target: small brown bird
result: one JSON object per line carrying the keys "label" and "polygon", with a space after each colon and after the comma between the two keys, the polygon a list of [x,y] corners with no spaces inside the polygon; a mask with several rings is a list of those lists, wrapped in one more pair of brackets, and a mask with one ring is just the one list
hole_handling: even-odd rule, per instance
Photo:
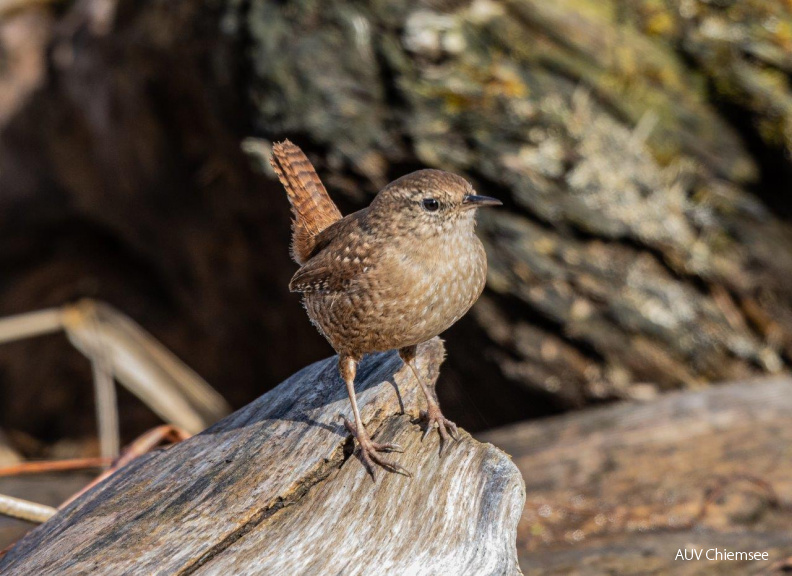
{"label": "small brown bird", "polygon": [[375,463],[389,470],[409,474],[402,466],[381,457],[377,452],[402,451],[398,445],[374,443],[366,432],[358,409],[354,387],[357,365],[364,354],[396,349],[418,381],[427,401],[425,434],[436,425],[441,438],[441,450],[450,437],[457,438],[456,425],[443,416],[436,398],[419,376],[413,363],[417,345],[442,333],[464,315],[478,299],[485,285],[487,266],[485,250],[474,233],[476,208],[501,203],[498,199],[477,195],[466,179],[440,170],[421,170],[399,178],[382,189],[369,206],[344,218],[329,196],[309,160],[299,148],[287,140],[273,145],[272,165],[287,192],[293,215],[291,256],[301,267],[290,281],[290,291],[301,292],[310,319],[338,353],[340,374],[345,382],[354,414],[354,424],[344,419],[345,428],[359,440],[361,460],[375,480]]}

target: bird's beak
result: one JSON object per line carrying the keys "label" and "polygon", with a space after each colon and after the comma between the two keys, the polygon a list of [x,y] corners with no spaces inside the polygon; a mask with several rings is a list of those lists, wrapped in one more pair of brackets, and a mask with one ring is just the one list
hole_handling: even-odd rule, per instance
{"label": "bird's beak", "polygon": [[476,208],[486,206],[501,206],[503,203],[499,200],[493,197],[478,195],[466,195],[463,200],[463,206],[471,208]]}

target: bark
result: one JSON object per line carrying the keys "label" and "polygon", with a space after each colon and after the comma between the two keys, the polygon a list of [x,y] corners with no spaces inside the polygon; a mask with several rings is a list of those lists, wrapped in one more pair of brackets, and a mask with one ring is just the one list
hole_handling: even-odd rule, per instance
{"label": "bark", "polygon": [[[421,401],[419,385],[395,352],[370,357],[359,366],[357,390],[364,422],[377,441],[401,443],[405,453],[391,455],[412,472],[413,478],[389,473],[374,484],[359,460],[350,454],[351,440],[340,421],[339,412],[351,418],[351,409],[337,370],[337,357],[307,367],[261,398],[202,433],[168,449],[140,457],[29,534],[0,561],[2,574],[160,573],[177,574],[308,574],[327,573],[362,574],[383,573],[436,574],[518,574],[515,545],[516,527],[524,501],[523,480],[507,455],[490,445],[478,443],[466,433],[440,457],[438,435],[434,432],[422,443],[420,428],[410,421]],[[436,338],[418,349],[419,376],[434,383],[445,352]]]}
{"label": "bark", "polygon": [[[290,138],[306,149],[344,213],[364,205],[381,184],[412,169],[427,166],[456,171],[507,203],[507,209],[489,215],[479,226],[491,260],[488,292],[469,317],[448,333],[450,356],[441,393],[451,417],[475,429],[610,399],[651,395],[659,391],[788,370],[792,354],[792,237],[786,215],[788,64],[784,51],[790,11],[781,2],[641,2],[476,0],[471,2],[232,1],[203,4],[81,0],[55,8],[39,4],[6,13],[0,34],[6,56],[0,135],[0,267],[0,314],[35,309],[86,296],[108,301],[141,323],[238,406],[328,350],[286,288],[294,266],[288,261],[288,212],[283,192],[272,179],[253,172],[239,149],[243,137]],[[91,431],[66,413],[90,414],[90,385],[85,365],[56,339],[1,348],[4,425],[52,437]],[[136,404],[125,401],[122,416],[130,436],[154,423]]]}

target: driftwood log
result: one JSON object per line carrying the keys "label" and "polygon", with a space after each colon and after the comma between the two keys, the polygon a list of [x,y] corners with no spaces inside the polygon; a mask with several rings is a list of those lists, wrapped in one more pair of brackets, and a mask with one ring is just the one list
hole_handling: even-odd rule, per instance
{"label": "driftwood log", "polygon": [[[792,379],[779,378],[758,382],[742,382],[696,392],[676,393],[646,404],[624,404],[497,430],[482,436],[512,454],[526,481],[527,501],[517,534],[521,568],[526,575],[546,576],[602,574],[717,575],[781,574],[792,568],[792,452]],[[675,561],[678,550],[688,548],[768,552],[767,561]]]}
{"label": "driftwood log", "polygon": [[[370,357],[362,363],[358,376],[359,401],[368,427],[378,439],[400,443],[406,451],[395,456],[414,476],[386,475],[374,484],[358,460],[350,455],[351,443],[337,415],[351,413],[334,357],[303,369],[266,395],[201,434],[168,449],[143,456],[30,533],[0,561],[0,573],[26,575],[102,573],[109,574],[429,574],[509,575],[519,573],[515,549],[516,526],[523,508],[524,490],[520,474],[509,458],[495,447],[477,442],[466,433],[440,457],[435,433],[420,442],[420,429],[403,410],[414,413],[419,397],[417,385],[394,352]],[[422,376],[435,381],[444,352],[439,338],[420,347],[419,364]]]}

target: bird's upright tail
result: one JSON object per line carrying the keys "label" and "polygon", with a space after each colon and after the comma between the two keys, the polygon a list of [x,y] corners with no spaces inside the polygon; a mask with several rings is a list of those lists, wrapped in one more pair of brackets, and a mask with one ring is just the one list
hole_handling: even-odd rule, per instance
{"label": "bird's upright tail", "polygon": [[287,192],[293,214],[291,256],[301,266],[309,257],[315,245],[316,237],[321,231],[343,217],[327,192],[313,166],[301,149],[288,140],[273,145],[271,164]]}

